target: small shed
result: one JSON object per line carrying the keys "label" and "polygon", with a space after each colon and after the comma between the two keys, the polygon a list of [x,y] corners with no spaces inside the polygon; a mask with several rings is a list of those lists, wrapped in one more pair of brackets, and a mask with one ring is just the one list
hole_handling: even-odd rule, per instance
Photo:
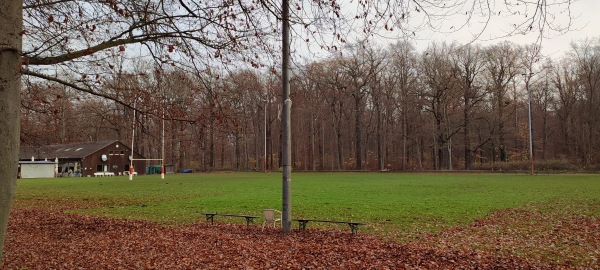
{"label": "small shed", "polygon": [[144,172],[148,175],[155,174],[160,174],[162,170],[162,166],[160,165],[149,165],[151,166],[146,166],[146,172]]}
{"label": "small shed", "polygon": [[[162,169],[161,165],[148,165],[150,166],[146,166],[146,173],[147,175],[156,174],[160,174]],[[164,168],[166,174],[170,174],[175,173],[175,166],[172,164],[166,164],[165,163]]]}
{"label": "small shed", "polygon": [[55,171],[57,163],[50,161],[19,161],[19,172],[20,178],[26,179],[27,178],[55,178]]}
{"label": "small shed", "polygon": [[167,174],[171,174],[175,173],[175,165],[171,164],[167,164],[163,165],[165,166],[165,173]]}

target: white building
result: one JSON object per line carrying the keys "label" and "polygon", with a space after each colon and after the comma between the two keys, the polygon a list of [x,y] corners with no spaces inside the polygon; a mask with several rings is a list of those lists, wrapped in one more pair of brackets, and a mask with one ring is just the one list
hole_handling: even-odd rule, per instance
{"label": "white building", "polygon": [[54,178],[57,164],[56,162],[48,161],[19,161],[20,178]]}

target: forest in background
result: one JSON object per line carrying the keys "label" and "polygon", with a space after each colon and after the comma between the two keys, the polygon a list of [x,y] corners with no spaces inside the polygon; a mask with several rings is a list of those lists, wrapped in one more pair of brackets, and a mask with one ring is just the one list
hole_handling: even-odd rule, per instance
{"label": "forest in background", "polygon": [[[399,42],[382,48],[367,42],[349,44],[325,59],[295,66],[291,80],[292,104],[292,157],[295,170],[319,171],[356,170],[382,171],[427,170],[529,170],[528,90],[530,94],[534,156],[537,170],[597,170],[600,159],[600,48],[599,39],[578,41],[560,60],[541,57],[537,45],[525,46],[504,42],[484,47],[475,44],[433,43],[420,53],[409,42]],[[21,143],[29,146],[118,139],[126,143],[131,142],[133,117],[132,103],[140,113],[135,115],[136,131],[135,150],[149,158],[160,158],[163,120],[165,132],[165,164],[175,164],[177,170],[188,168],[200,171],[227,170],[276,170],[280,168],[281,81],[278,73],[257,68],[223,69],[208,69],[198,73],[191,73],[139,60],[131,67],[120,65],[110,68],[115,71],[101,82],[104,93],[117,98],[121,103],[77,91],[56,83],[25,80],[22,93]]]}
{"label": "forest in background", "polygon": [[[112,139],[128,140],[129,123],[137,123],[139,138],[134,149],[153,159],[158,155],[162,118],[166,120],[168,161],[180,168],[204,170],[258,170],[261,163],[276,171],[283,155],[283,216],[284,232],[291,228],[287,194],[291,166],[297,169],[350,170],[457,169],[460,165],[462,143],[465,168],[519,162],[514,152],[523,147],[510,145],[509,118],[515,116],[515,134],[520,134],[522,95],[517,95],[520,72],[528,91],[539,79],[543,69],[503,70],[505,56],[497,63],[480,66],[476,74],[491,74],[465,80],[466,87],[461,88],[460,65],[454,67],[452,56],[461,46],[438,44],[421,54],[407,49],[405,70],[393,70],[393,49],[371,47],[367,44],[347,45],[366,38],[385,37],[400,40],[419,37],[425,29],[447,34],[465,29],[470,35],[461,42],[473,42],[483,37],[502,39],[535,33],[538,43],[546,37],[560,35],[577,29],[576,0],[443,0],[345,1],[329,0],[293,1],[249,0],[245,1],[141,0],[18,0],[0,2],[0,124],[0,160],[0,259],[3,251],[16,181],[20,146]],[[546,110],[565,117],[565,148],[570,152],[560,159],[579,168],[591,169],[596,165],[595,119],[595,61],[593,45],[582,44],[582,50],[574,49],[573,62],[579,73],[567,69],[563,85],[566,93],[574,88],[574,100],[562,115],[560,106]],[[329,60],[316,60],[296,68],[293,81],[294,119],[294,146],[290,147],[288,59],[303,52],[301,48],[334,53]],[[560,155],[548,151],[557,132],[536,140],[536,155]],[[264,156],[261,161],[260,108],[267,121],[262,127]],[[508,89],[512,82],[514,114],[509,114]],[[278,135],[280,105],[283,109],[284,135]],[[462,121],[460,93],[463,89],[466,93]],[[528,67],[540,61],[532,57]],[[402,80],[394,72],[409,75]],[[283,101],[275,89],[282,89]],[[283,137],[283,147],[279,148],[279,137]],[[283,81],[278,86],[279,70]],[[250,89],[254,81],[259,88]]]}

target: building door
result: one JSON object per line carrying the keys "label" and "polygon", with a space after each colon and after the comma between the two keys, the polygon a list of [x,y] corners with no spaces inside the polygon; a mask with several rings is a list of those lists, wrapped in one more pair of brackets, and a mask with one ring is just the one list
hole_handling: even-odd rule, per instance
{"label": "building door", "polygon": [[124,155],[123,151],[117,151],[119,150],[115,151],[109,151],[109,162],[110,172],[112,172],[116,175],[118,175],[124,171],[120,170],[122,169],[122,164],[124,163],[124,159],[125,155]]}

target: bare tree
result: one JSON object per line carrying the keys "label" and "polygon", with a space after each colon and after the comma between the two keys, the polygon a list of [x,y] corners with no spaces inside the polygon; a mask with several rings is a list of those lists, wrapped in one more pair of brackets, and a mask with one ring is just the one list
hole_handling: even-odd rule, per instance
{"label": "bare tree", "polygon": [[473,45],[466,45],[456,50],[452,55],[454,64],[458,70],[460,79],[460,86],[462,89],[463,122],[462,124],[464,144],[464,158],[465,170],[469,170],[472,168],[473,156],[473,150],[471,140],[471,130],[472,120],[475,112],[474,107],[483,100],[484,94],[482,90],[481,80],[478,80],[484,65],[482,58],[483,52],[480,47]]}
{"label": "bare tree", "polygon": [[317,150],[317,143],[321,149],[322,147],[322,143],[319,139],[319,133],[323,132],[318,127],[318,123],[322,123],[326,121],[324,114],[319,112],[327,109],[321,101],[322,95],[320,88],[327,87],[325,82],[321,79],[327,75],[319,73],[323,71],[319,68],[323,65],[319,63],[312,63],[303,68],[302,75],[297,76],[298,86],[299,89],[297,90],[302,97],[302,101],[307,105],[302,107],[303,111],[301,112],[302,116],[300,118],[308,121],[309,131],[308,136],[309,140],[306,146],[308,146],[306,167],[310,164],[310,170],[316,171],[318,167],[323,167],[323,155],[319,154]]}
{"label": "bare tree", "polygon": [[[388,67],[389,79],[386,85],[390,87],[392,92],[387,95],[391,96],[395,96],[396,101],[395,108],[400,114],[400,130],[398,133],[401,137],[400,141],[402,146],[400,169],[405,170],[409,161],[409,149],[416,148],[416,159],[418,160],[419,168],[422,169],[421,150],[417,138],[413,135],[416,135],[416,126],[420,124],[417,119],[420,113],[421,107],[416,98],[417,77],[416,70],[417,62],[415,48],[410,44],[406,42],[400,42],[390,46],[389,50],[390,60]],[[409,147],[409,139],[411,147]],[[410,121],[411,119],[416,121]]]}
{"label": "bare tree", "polygon": [[507,94],[509,84],[512,82],[522,69],[519,62],[521,53],[521,49],[514,44],[508,43],[503,43],[486,48],[486,63],[485,72],[488,83],[487,87],[491,97],[493,111],[496,116],[495,125],[497,128],[497,136],[495,141],[496,147],[493,147],[492,158],[494,161],[496,154],[495,155],[496,148],[499,152],[499,157],[500,161],[505,162],[508,158],[505,137],[506,108],[510,103]]}
{"label": "bare tree", "polygon": [[554,115],[555,115],[553,108],[555,103],[555,89],[551,83],[552,69],[551,63],[549,60],[540,65],[540,73],[538,82],[532,85],[532,106],[537,109],[538,112],[541,117],[541,122],[538,126],[541,134],[538,136],[542,142],[540,148],[541,153],[540,160],[544,161],[548,158],[550,150],[549,141],[555,131],[552,127],[551,123]]}
{"label": "bare tree", "polygon": [[577,108],[579,101],[579,95],[577,79],[576,77],[574,64],[571,59],[564,59],[559,63],[561,64],[554,66],[553,83],[558,92],[557,109],[557,113],[560,120],[560,129],[563,136],[561,146],[561,152],[568,156],[579,156],[579,152],[582,150],[577,142]]}
{"label": "bare tree", "polygon": [[433,138],[433,145],[434,167],[437,170],[444,168],[451,169],[451,151],[452,147],[451,138],[455,135],[458,130],[455,124],[451,123],[450,116],[456,113],[457,106],[453,103],[458,101],[457,97],[459,85],[458,75],[455,67],[447,56],[455,49],[454,45],[442,44],[434,43],[426,50],[422,56],[420,67],[424,84],[423,94],[427,102],[426,110],[430,112],[433,118],[433,124],[435,131]]}
{"label": "bare tree", "polygon": [[327,61],[316,63],[310,66],[309,72],[311,80],[319,82],[319,86],[318,90],[323,97],[322,102],[326,102],[325,106],[331,115],[328,118],[331,122],[333,136],[332,140],[334,143],[333,149],[334,157],[332,157],[332,170],[340,170],[345,169],[343,135],[344,120],[348,114],[347,109],[348,101],[343,94],[346,88],[346,82],[340,59],[333,59]]}
{"label": "bare tree", "polygon": [[383,60],[377,51],[364,41],[349,47],[351,56],[341,62],[344,73],[347,77],[348,82],[347,87],[348,92],[345,93],[352,97],[354,105],[353,111],[354,117],[354,157],[356,170],[362,170],[363,161],[362,157],[363,153],[362,149],[363,139],[362,141],[363,129],[362,119],[366,104],[367,97],[370,96],[373,89],[377,83],[377,77],[382,67]]}
{"label": "bare tree", "polygon": [[600,134],[600,118],[597,116],[600,115],[600,48],[598,40],[588,40],[574,46],[573,55],[576,65],[575,71],[578,79],[579,89],[581,89],[579,94],[581,101],[579,109],[580,113],[579,133],[582,152],[582,158],[586,165],[591,166],[598,157],[598,149],[600,149],[600,144],[597,139]]}
{"label": "bare tree", "polygon": [[[0,243],[4,240],[16,170],[19,145],[19,119],[18,106],[21,73],[35,80],[58,82],[79,91],[110,99],[126,107],[132,107],[132,100],[123,100],[103,84],[116,66],[116,59],[123,55],[127,58],[140,57],[134,52],[141,52],[158,63],[170,65],[199,74],[213,64],[226,65],[240,60],[254,67],[264,67],[274,54],[265,52],[278,52],[268,40],[268,36],[277,32],[277,20],[281,18],[281,8],[271,1],[227,1],[101,0],[82,1],[78,0],[50,1],[3,1],[0,5],[0,65],[0,111],[3,115],[0,136],[5,143],[0,150],[0,174],[3,178],[1,191]],[[379,31],[398,31],[407,37],[425,26],[444,31],[440,22],[451,16],[464,13],[465,26],[478,17],[490,18],[508,13],[527,12],[526,18],[514,24],[508,34],[527,31],[568,30],[569,24],[564,29],[548,15],[551,7],[558,14],[564,10],[568,11],[572,0],[536,1],[519,0],[492,6],[489,0],[421,1],[364,1],[359,3],[354,14],[345,13],[337,1],[297,1],[292,12],[292,22],[302,29],[295,32],[305,40],[321,40],[319,45],[333,51],[346,40],[350,30],[354,30],[356,18],[364,23],[360,30],[367,35],[375,35]],[[417,20],[416,26],[410,27],[409,18]],[[191,123],[183,121],[178,128],[184,128]],[[564,16],[571,17],[567,11]]]}

